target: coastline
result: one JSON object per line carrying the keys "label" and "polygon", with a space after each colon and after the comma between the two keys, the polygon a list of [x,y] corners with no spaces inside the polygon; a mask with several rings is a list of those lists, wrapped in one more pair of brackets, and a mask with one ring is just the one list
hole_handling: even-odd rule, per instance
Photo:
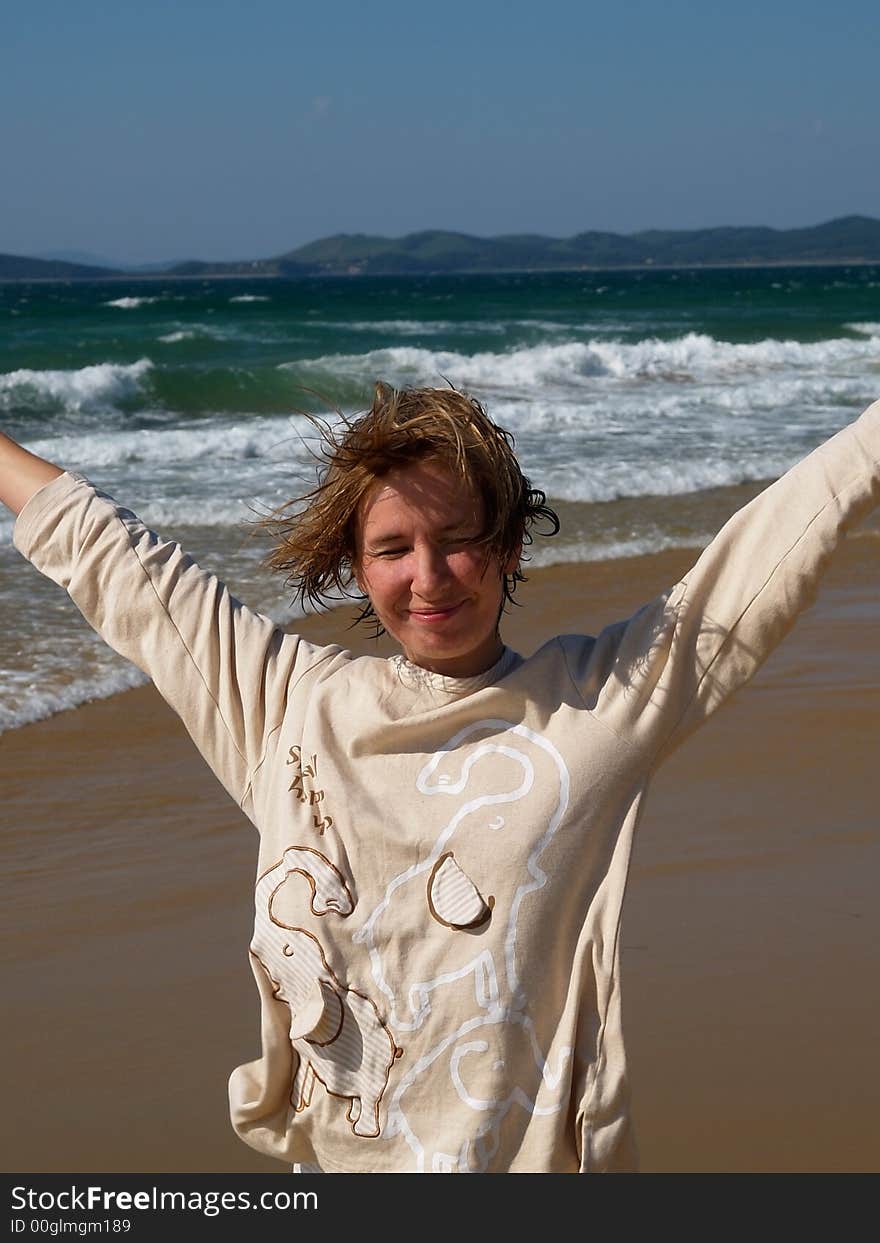
{"label": "coastline", "polygon": [[[875,954],[880,938],[880,905],[876,901],[880,832],[876,810],[876,722],[880,716],[880,666],[876,649],[876,537],[846,540],[828,575],[818,601],[749,687],[665,765],[655,781],[638,836],[624,911],[622,938],[624,1021],[643,1170],[872,1171],[880,1167],[880,1081],[874,1061],[880,1030]],[[258,1005],[247,961],[256,848],[253,828],[213,779],[156,691],[145,686],[12,731],[0,737],[8,884],[4,969],[8,1077],[3,1159],[6,1170],[285,1172],[285,1167],[248,1149],[233,1135],[226,1116],[225,1082],[230,1070],[258,1053]],[[633,559],[532,569],[503,625],[506,642],[526,654],[554,633],[596,630],[629,612],[682,575],[695,553],[677,550]],[[391,648],[349,632],[350,610],[298,621],[303,636],[382,654]]]}
{"label": "coastline", "polygon": [[763,260],[715,261],[668,263],[646,260],[641,263],[522,268],[518,267],[466,268],[428,270],[414,269],[408,272],[388,271],[321,271],[298,273],[255,271],[227,272],[211,268],[195,273],[118,271],[96,276],[14,277],[0,276],[0,284],[45,284],[143,282],[166,280],[199,282],[204,280],[231,281],[283,281],[427,278],[469,276],[559,275],[584,273],[705,271],[819,268],[839,268],[880,266],[880,258],[835,258],[824,259],[784,258]]}

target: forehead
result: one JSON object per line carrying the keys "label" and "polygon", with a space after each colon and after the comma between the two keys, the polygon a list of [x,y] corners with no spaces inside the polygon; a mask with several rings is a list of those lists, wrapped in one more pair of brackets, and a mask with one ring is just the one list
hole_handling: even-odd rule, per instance
{"label": "forehead", "polygon": [[364,496],[359,512],[359,529],[362,534],[372,535],[379,531],[405,524],[417,523],[440,529],[463,522],[482,521],[483,499],[468,482],[440,463],[424,462],[390,472],[374,483]]}

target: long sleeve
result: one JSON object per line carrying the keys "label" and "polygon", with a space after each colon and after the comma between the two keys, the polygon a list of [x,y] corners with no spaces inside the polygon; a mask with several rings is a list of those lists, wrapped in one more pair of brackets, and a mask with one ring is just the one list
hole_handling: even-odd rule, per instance
{"label": "long sleeve", "polygon": [[145,671],[182,721],[214,772],[237,801],[243,801],[251,772],[260,759],[266,734],[282,719],[291,688],[308,671],[345,655],[337,648],[318,648],[280,630],[269,619],[244,608],[215,577],[203,571],[174,543],[162,541],[133,515],[77,475],[64,474],[40,490],[26,505],[15,524],[15,545],[42,573],[65,588],[86,619],[111,647]]}
{"label": "long sleeve", "polygon": [[843,535],[880,503],[880,402],[875,402],[855,421],[810,454],[731,518],[682,581],[626,622],[609,628],[597,638],[587,666],[580,671],[581,692],[589,707],[623,738],[632,739],[660,760],[751,677],[816,596],[819,581]]}

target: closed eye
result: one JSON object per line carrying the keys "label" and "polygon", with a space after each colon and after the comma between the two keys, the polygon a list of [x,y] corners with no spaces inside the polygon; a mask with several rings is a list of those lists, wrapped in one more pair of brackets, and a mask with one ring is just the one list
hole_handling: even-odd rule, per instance
{"label": "closed eye", "polygon": [[[437,542],[437,547],[447,550],[468,546],[481,540],[479,534],[458,534]],[[398,558],[405,555],[411,551],[411,546],[392,546],[369,551],[367,555],[373,558]]]}

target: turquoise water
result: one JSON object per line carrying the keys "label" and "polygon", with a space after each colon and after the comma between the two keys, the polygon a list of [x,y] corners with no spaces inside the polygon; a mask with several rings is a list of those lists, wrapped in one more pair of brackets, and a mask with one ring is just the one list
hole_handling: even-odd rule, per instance
{"label": "turquoise water", "polygon": [[[526,473],[561,509],[563,533],[535,551],[535,562],[615,557],[707,541],[748,489],[777,475],[880,394],[880,266],[837,268],[705,269],[288,281],[129,281],[0,285],[0,427],[43,455],[88,475],[165,533],[179,538],[250,603],[280,619],[292,615],[289,603],[258,566],[263,550],[241,530],[254,508],[274,506],[313,482],[308,426],[301,413],[355,412],[368,405],[374,380],[425,386],[451,382],[479,397],[494,417],[514,432]],[[9,544],[11,523],[0,519],[0,601],[5,623],[0,643],[0,730],[127,684],[137,676],[95,642],[56,591],[22,566]]]}

